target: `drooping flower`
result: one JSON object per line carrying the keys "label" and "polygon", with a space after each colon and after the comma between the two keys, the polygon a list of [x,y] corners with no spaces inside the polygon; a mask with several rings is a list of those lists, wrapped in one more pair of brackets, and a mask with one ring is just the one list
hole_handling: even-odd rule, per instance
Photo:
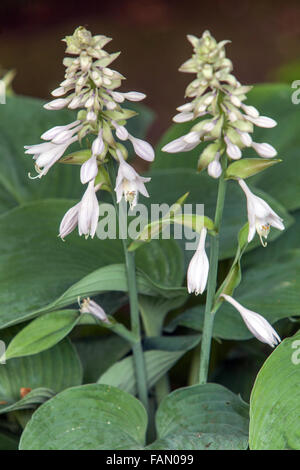
{"label": "drooping flower", "polygon": [[274,348],[281,340],[278,334],[265,318],[259,314],[248,309],[244,307],[234,299],[230,296],[225,294],[220,294],[224,299],[236,308],[242,317],[247,327],[252,334],[260,341],[267,344]]}
{"label": "drooping flower", "polygon": [[80,178],[82,184],[85,184],[96,178],[98,171],[97,156],[102,154],[105,147],[102,136],[103,132],[101,128],[97,137],[93,142],[92,147],[92,156],[85,162],[81,165]]}
{"label": "drooping flower", "polygon": [[133,209],[137,203],[139,193],[149,198],[149,195],[144,183],[150,182],[151,178],[147,177],[143,177],[138,174],[133,167],[126,162],[123,157],[122,153],[118,149],[117,153],[119,160],[119,166],[115,189],[117,197],[117,202],[119,203],[124,195],[125,200],[130,203],[130,208]]}
{"label": "drooping flower", "polygon": [[80,204],[80,202],[74,206],[69,209],[64,216],[61,222],[59,229],[59,237],[63,240],[68,235],[77,227],[78,223],[78,215]]}
{"label": "drooping flower", "polygon": [[154,150],[152,146],[147,142],[141,139],[132,136],[132,135],[128,134],[128,138],[131,142],[134,148],[135,153],[141,158],[145,160],[146,161],[151,162],[154,160],[155,156]]}
{"label": "drooping flower", "polygon": [[190,262],[187,273],[187,285],[189,294],[195,292],[195,295],[201,294],[204,292],[207,282],[208,275],[209,269],[209,263],[208,258],[205,251],[205,242],[207,230],[204,226],[201,231],[200,237],[197,249],[195,253]]}
{"label": "drooping flower", "polygon": [[109,324],[110,322],[103,308],[98,304],[94,301],[89,298],[85,298],[80,305],[80,312],[83,313],[87,313],[91,314],[97,318],[101,321]]}
{"label": "drooping flower", "polygon": [[98,171],[97,159],[96,155],[92,155],[88,160],[81,165],[80,175],[81,183],[85,184],[96,178]]}
{"label": "drooping flower", "polygon": [[284,226],[283,221],[271,208],[263,199],[253,194],[248,187],[244,180],[240,179],[238,181],[247,198],[247,207],[249,227],[248,242],[250,242],[254,237],[256,230],[264,247],[267,244],[263,241],[262,237],[267,238],[271,226],[272,226],[280,230],[284,230]]}
{"label": "drooping flower", "polygon": [[61,222],[59,230],[59,236],[62,240],[78,226],[79,235],[85,235],[86,239],[89,236],[94,237],[97,228],[99,216],[99,205],[96,193],[100,188],[101,185],[94,186],[94,180],[90,181],[81,201],[67,211]]}
{"label": "drooping flower", "polygon": [[85,235],[86,239],[89,236],[94,237],[97,228],[99,216],[99,205],[98,200],[96,194],[97,188],[94,184],[94,180],[90,181],[86,190],[81,200],[78,212],[78,227],[79,235]]}

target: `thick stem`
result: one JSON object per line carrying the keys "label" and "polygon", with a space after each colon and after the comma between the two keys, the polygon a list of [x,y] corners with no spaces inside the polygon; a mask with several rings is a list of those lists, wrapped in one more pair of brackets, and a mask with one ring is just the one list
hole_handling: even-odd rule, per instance
{"label": "thick stem", "polygon": [[148,412],[149,409],[147,382],[146,370],[143,351],[141,341],[141,333],[139,312],[138,303],[138,296],[136,282],[136,270],[134,257],[134,253],[128,251],[125,239],[123,242],[127,274],[129,298],[130,304],[131,326],[132,331],[138,339],[134,344],[132,344],[133,357],[135,368],[136,377],[138,394],[139,398]]}
{"label": "thick stem", "polygon": [[[137,339],[136,341],[131,343],[136,378],[138,397],[149,414],[149,406],[147,380],[145,363],[143,350],[141,340],[141,332],[139,311],[138,302],[138,294],[136,280],[136,274],[135,257],[134,252],[129,252],[127,239],[122,238],[127,276],[128,290],[130,306],[131,330]],[[112,198],[117,214],[119,214],[120,226],[120,230],[127,229],[127,222],[122,205],[117,204],[114,192],[112,192]],[[110,179],[113,184],[113,188],[116,178],[113,163],[107,164],[107,166]]]}
{"label": "thick stem", "polygon": [[201,345],[200,365],[199,378],[199,383],[202,384],[206,383],[208,374],[210,355],[212,336],[214,318],[214,314],[211,313],[216,290],[218,266],[219,248],[219,235],[222,218],[225,197],[226,183],[224,176],[225,171],[224,170],[219,180],[218,192],[214,223],[217,234],[213,237],[211,237],[210,254],[210,266],[207,287],[207,295]]}

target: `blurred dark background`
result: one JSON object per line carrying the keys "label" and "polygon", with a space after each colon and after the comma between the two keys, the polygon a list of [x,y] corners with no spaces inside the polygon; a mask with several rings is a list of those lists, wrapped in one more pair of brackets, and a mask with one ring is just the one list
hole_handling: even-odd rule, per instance
{"label": "blurred dark background", "polygon": [[61,39],[79,25],[84,25],[95,34],[105,34],[115,39],[106,47],[110,51],[123,51],[115,64],[116,68],[128,78],[122,89],[144,91],[148,96],[145,103],[154,109],[158,118],[152,127],[150,138],[154,143],[168,126],[177,106],[183,103],[184,88],[192,77],[176,70],[191,54],[191,47],[186,38],[187,33],[199,35],[208,28],[217,40],[232,39],[232,44],[227,47],[228,56],[233,60],[235,73],[241,82],[252,83],[280,80],[289,81],[300,77],[300,0],[278,1],[274,0],[244,1],[225,0],[203,1],[129,0],[97,1],[89,0],[77,2],[66,0],[0,0],[0,64],[6,69],[17,68],[17,75],[14,82],[14,90],[19,93],[48,99],[50,91],[63,79],[64,69],[61,62],[64,54],[64,44]]}

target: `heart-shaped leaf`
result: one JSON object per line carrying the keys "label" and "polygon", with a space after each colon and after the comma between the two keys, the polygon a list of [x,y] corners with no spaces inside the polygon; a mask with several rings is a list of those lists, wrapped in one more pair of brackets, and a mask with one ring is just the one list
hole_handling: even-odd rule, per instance
{"label": "heart-shaped leaf", "polygon": [[249,419],[248,414],[248,405],[230,391],[220,385],[212,384],[197,385],[180,389],[173,392],[162,401],[156,416],[156,423],[158,439],[147,448],[153,450],[165,449],[170,450],[242,450],[247,448]]}
{"label": "heart-shaped leaf", "polygon": [[[22,388],[35,390],[34,389],[42,387],[58,392],[68,387],[80,384],[82,379],[82,370],[80,362],[75,350],[71,343],[66,339],[61,342],[52,348],[35,355],[27,357],[12,359],[8,361],[0,367],[0,401],[5,402],[2,406],[5,407],[20,401]],[[1,339],[6,339],[2,334]]]}
{"label": "heart-shaped leaf", "polygon": [[[119,263],[123,261],[123,252],[121,240],[85,240],[74,233],[65,243],[57,238],[57,228],[61,218],[68,208],[72,205],[72,201],[58,200],[46,200],[27,204],[1,215],[0,238],[2,248],[0,258],[0,328],[23,321],[34,316],[34,312],[45,311],[45,307],[51,304],[75,283],[98,268],[114,263]],[[171,240],[155,240],[150,244],[140,249],[136,259],[137,266],[159,283],[170,285],[180,285],[183,276],[182,255],[175,241]],[[127,291],[126,277],[123,270],[120,281],[122,288],[118,289],[119,281],[115,279],[111,285],[107,282],[103,288],[101,284],[101,277],[95,278],[95,282],[99,282],[98,288],[94,284],[93,291],[98,292],[111,291],[114,285],[115,290]],[[69,302],[77,302],[77,295],[88,295],[92,290],[87,291],[83,289],[76,292]],[[143,281],[144,291],[149,292],[148,282]],[[116,296],[116,304],[119,305],[119,297]],[[67,301],[59,305],[71,305]],[[102,278],[105,282],[105,272]]]}
{"label": "heart-shaped leaf", "polygon": [[251,395],[250,404],[250,450],[300,450],[299,418],[300,414],[299,366],[300,366],[300,332],[292,337],[285,339],[268,358],[261,369],[258,375]]}
{"label": "heart-shaped leaf", "polygon": [[20,443],[20,450],[99,450],[142,449],[144,444],[147,422],[146,412],[141,403],[131,395],[114,387],[104,385],[94,384],[71,388],[64,391],[43,405],[36,411],[23,432]]}

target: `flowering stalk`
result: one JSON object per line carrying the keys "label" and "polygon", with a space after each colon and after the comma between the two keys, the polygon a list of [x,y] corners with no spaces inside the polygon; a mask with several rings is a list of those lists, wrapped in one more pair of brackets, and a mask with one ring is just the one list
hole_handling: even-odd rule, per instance
{"label": "flowering stalk", "polygon": [[[123,238],[122,239],[127,277],[130,308],[131,330],[137,341],[131,343],[137,385],[138,395],[146,410],[149,412],[148,389],[147,382],[146,369],[143,350],[141,340],[141,330],[139,310],[136,276],[135,253],[128,250],[130,242]],[[119,172],[116,179],[113,162],[108,165],[108,171],[112,185],[116,180],[116,188],[118,187],[118,182]],[[116,189],[116,195],[113,192],[112,197],[117,213],[119,213],[123,210],[123,206],[117,204],[120,203],[118,189]],[[121,217],[119,217],[121,225],[123,222]]]}
{"label": "flowering stalk", "polygon": [[[145,184],[151,179],[142,177],[126,162],[128,152],[122,142],[129,141],[136,155],[149,162],[154,160],[154,150],[150,144],[130,134],[126,128],[127,120],[135,116],[137,112],[121,107],[124,100],[139,101],[145,98],[144,94],[136,91],[124,92],[117,91],[125,77],[108,66],[118,57],[119,53],[108,53],[103,48],[112,39],[101,35],[94,36],[83,27],[78,27],[71,36],[67,36],[64,40],[67,44],[66,53],[74,57],[65,57],[63,63],[66,68],[65,77],[60,86],[51,93],[56,98],[44,106],[48,110],[58,110],[67,108],[78,111],[76,120],[64,126],[56,126],[42,134],[43,143],[26,146],[26,154],[33,155],[37,175],[33,178],[43,178],[55,163],[61,160],[65,152],[71,144],[85,142],[89,148],[65,157],[65,163],[81,164],[80,175],[81,183],[86,186],[82,199],[67,211],[60,224],[59,235],[62,240],[78,226],[79,235],[94,237],[97,229],[99,216],[99,204],[96,193],[109,178],[105,167],[113,167],[113,161],[117,162],[119,166],[117,181],[112,177],[115,187],[108,182],[116,208],[123,198],[133,207],[137,204],[139,194],[149,197]],[[146,409],[148,409],[148,394],[144,358],[142,350],[134,255],[127,250],[127,244],[123,239],[129,292],[132,336],[135,340],[130,340],[132,346],[136,375],[138,394]],[[105,311],[92,300],[86,298],[81,305],[81,312],[90,313],[102,321],[108,322]],[[117,203],[114,192],[113,187],[117,196]]]}
{"label": "flowering stalk", "polygon": [[[215,231],[218,235],[211,237],[210,254],[210,260],[208,264],[204,248],[198,249],[191,261],[187,274],[188,290],[196,294],[203,293],[207,279],[207,294],[204,323],[202,336],[199,381],[204,384],[207,380],[214,316],[212,312],[217,280],[219,248],[219,235],[224,204],[226,185],[225,173],[229,162],[241,159],[243,150],[252,147],[261,158],[268,159],[273,158],[278,153],[270,144],[254,142],[251,135],[254,130],[254,126],[269,128],[276,126],[276,122],[270,118],[260,115],[257,109],[244,103],[252,87],[241,85],[232,73],[232,62],[226,57],[225,46],[229,41],[218,42],[206,30],[200,39],[192,35],[188,35],[188,39],[193,47],[193,56],[180,67],[180,71],[196,74],[196,78],[187,86],[185,95],[192,100],[178,107],[179,113],[174,116],[173,121],[179,123],[197,120],[192,126],[188,133],[165,145],[162,150],[169,153],[179,153],[189,151],[197,147],[201,143],[207,143],[198,160],[198,171],[207,170],[209,176],[219,180],[217,200],[215,214]],[[253,238],[255,227],[261,237],[267,235],[270,224],[283,229],[282,221],[269,207],[264,201],[256,199],[254,195],[250,196],[249,190],[245,190],[245,184],[240,177],[236,178],[247,195],[250,228],[249,237]]]}
{"label": "flowering stalk", "polygon": [[207,293],[204,318],[204,322],[202,336],[200,358],[199,383],[206,383],[208,374],[211,345],[214,319],[214,315],[212,312],[217,283],[218,264],[219,252],[219,235],[221,226],[226,190],[226,182],[224,178],[224,170],[219,179],[218,192],[214,222],[217,235],[211,238],[210,251],[210,259],[209,263],[210,267],[208,276]]}
{"label": "flowering stalk", "polygon": [[[49,110],[58,110],[67,108],[78,111],[76,120],[64,126],[56,126],[42,134],[43,143],[25,146],[25,153],[33,156],[37,175],[30,178],[42,178],[63,156],[65,152],[72,144],[85,142],[89,149],[82,151],[80,178],[82,185],[89,185],[81,201],[67,212],[61,223],[60,232],[61,239],[67,235],[78,225],[79,234],[94,237],[99,215],[96,193],[99,188],[98,184],[103,176],[104,164],[114,158],[120,165],[116,189],[119,201],[123,197],[130,202],[132,208],[136,205],[139,193],[149,196],[144,184],[150,178],[142,178],[126,161],[127,151],[123,141],[130,141],[136,154],[145,161],[154,161],[154,150],[149,143],[130,134],[126,128],[127,120],[135,116],[136,112],[122,107],[123,101],[142,101],[146,95],[137,91],[125,92],[116,91],[121,85],[124,76],[108,66],[118,57],[119,53],[108,54],[103,48],[112,39],[102,35],[94,36],[82,26],[75,30],[74,34],[63,39],[67,43],[66,53],[74,57],[65,57],[63,63],[66,68],[65,78],[51,94],[56,98],[43,106]],[[66,163],[72,163],[72,158],[67,156]]]}

